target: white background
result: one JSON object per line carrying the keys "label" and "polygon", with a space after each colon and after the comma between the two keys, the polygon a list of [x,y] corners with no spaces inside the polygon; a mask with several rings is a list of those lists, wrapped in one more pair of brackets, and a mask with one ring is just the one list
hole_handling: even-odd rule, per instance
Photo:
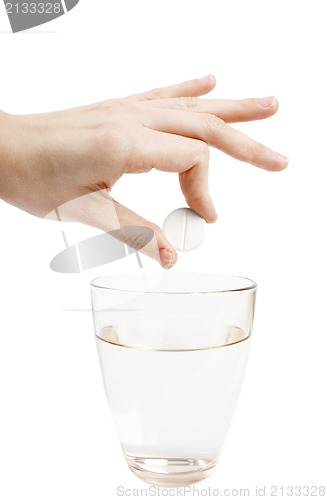
{"label": "white background", "polygon": [[[219,83],[212,96],[232,98],[277,95],[281,110],[267,121],[235,126],[290,158],[289,168],[279,173],[270,173],[239,162],[212,150],[210,178],[211,192],[219,213],[219,221],[210,227],[207,239],[201,249],[181,256],[175,270],[204,270],[245,275],[259,283],[253,342],[243,390],[216,472],[197,488],[251,488],[266,485],[268,496],[270,486],[326,484],[326,286],[327,282],[326,261],[326,55],[327,43],[325,2],[279,1],[136,1],[80,0],[80,4],[65,16],[27,33],[9,34],[9,24],[3,10],[0,16],[0,51],[1,55],[0,108],[10,113],[28,113],[54,110],[125,95],[214,72]],[[88,282],[93,276],[122,270],[138,270],[135,256],[81,275],[62,276],[49,271],[49,261],[63,246],[58,224],[37,219],[0,201],[1,240],[0,255],[0,497],[4,499],[116,499],[116,487],[147,488],[126,466],[107,408],[94,342],[92,320],[90,312],[68,312],[63,309],[90,308]],[[122,179],[114,189],[115,198],[160,225],[169,211],[184,204],[175,175],[154,172]],[[143,256],[144,269],[157,269],[156,264]],[[77,238],[74,227],[66,230],[69,239]]]}

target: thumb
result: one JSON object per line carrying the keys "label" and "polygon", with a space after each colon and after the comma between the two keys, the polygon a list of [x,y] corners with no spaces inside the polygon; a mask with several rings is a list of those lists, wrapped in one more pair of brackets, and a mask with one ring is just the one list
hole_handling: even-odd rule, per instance
{"label": "thumb", "polygon": [[168,240],[159,226],[145,219],[113,199],[115,209],[119,223],[120,229],[109,232],[111,235],[119,239],[132,248],[158,261],[164,269],[169,269],[174,266],[177,260],[177,253],[175,249]]}
{"label": "thumb", "polygon": [[158,261],[164,269],[169,269],[174,266],[177,260],[177,253],[174,247],[167,239],[160,227],[138,215],[126,207],[120,204],[111,197],[107,190],[99,190],[82,196],[69,201],[62,205],[46,216],[49,219],[55,219],[63,221],[79,222],[99,229],[111,235],[126,244],[133,249],[142,253]]}

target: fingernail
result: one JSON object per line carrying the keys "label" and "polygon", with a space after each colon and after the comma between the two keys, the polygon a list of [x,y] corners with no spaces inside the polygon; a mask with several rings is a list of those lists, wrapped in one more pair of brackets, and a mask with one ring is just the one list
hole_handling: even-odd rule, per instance
{"label": "fingernail", "polygon": [[215,78],[213,74],[210,74],[206,75],[207,76],[201,78],[200,81],[202,82],[206,82],[204,81],[210,80],[214,78]]}
{"label": "fingernail", "polygon": [[266,108],[271,107],[275,104],[276,98],[275,96],[270,96],[268,97],[256,98],[256,103],[260,106]]}
{"label": "fingernail", "polygon": [[286,166],[289,162],[288,156],[287,158],[286,156],[279,153],[275,153],[275,157],[279,160],[279,162]]}
{"label": "fingernail", "polygon": [[170,249],[164,248],[159,250],[160,258],[160,262],[161,266],[165,269],[170,269],[174,264],[176,259],[173,253]]}

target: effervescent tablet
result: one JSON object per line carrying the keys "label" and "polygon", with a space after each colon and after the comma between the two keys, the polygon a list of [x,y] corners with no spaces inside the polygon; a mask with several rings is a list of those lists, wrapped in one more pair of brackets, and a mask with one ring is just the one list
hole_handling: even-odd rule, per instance
{"label": "effervescent tablet", "polygon": [[163,224],[163,231],[170,242],[176,249],[183,252],[187,252],[195,249],[201,246],[206,236],[206,221],[195,212],[189,208],[186,207],[177,209],[170,213],[166,218]]}

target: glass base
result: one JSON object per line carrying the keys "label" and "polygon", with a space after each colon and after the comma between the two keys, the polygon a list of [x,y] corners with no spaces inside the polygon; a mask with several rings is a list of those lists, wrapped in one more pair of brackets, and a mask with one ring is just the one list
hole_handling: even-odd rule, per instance
{"label": "glass base", "polygon": [[153,485],[169,487],[179,487],[188,485],[204,479],[212,473],[217,462],[217,458],[201,459],[188,459],[166,458],[153,458],[137,457],[126,455],[124,456],[130,469],[134,473],[141,479],[146,482]]}

